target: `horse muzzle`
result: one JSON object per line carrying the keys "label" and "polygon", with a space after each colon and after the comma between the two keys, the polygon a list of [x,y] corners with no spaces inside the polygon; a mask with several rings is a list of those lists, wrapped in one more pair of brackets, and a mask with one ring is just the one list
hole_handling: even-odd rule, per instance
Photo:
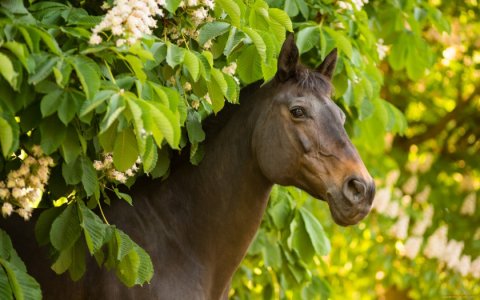
{"label": "horse muzzle", "polygon": [[375,194],[375,185],[372,179],[366,180],[359,177],[352,176],[345,180],[342,187],[339,191],[328,191],[326,199],[330,207],[331,214],[335,222],[340,225],[345,226],[357,224],[359,222],[368,214],[371,208]]}

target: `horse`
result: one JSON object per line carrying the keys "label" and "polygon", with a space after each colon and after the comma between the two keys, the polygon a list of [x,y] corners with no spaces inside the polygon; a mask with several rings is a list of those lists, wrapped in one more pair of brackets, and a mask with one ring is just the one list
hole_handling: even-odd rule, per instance
{"label": "horse", "polygon": [[266,207],[273,184],[295,186],[328,203],[332,217],[337,224],[344,226],[356,224],[366,216],[371,208],[375,190],[374,182],[344,129],[345,115],[331,99],[331,80],[337,60],[336,49],[332,50],[317,69],[310,69],[299,63],[299,52],[291,33],[283,44],[278,59],[278,71],[269,83],[255,83],[241,89],[240,104],[221,112],[214,118],[215,130],[208,131],[204,158],[198,166],[187,163],[177,164],[165,181],[151,179],[139,180],[130,190],[135,203],[133,208],[122,201],[113,201],[106,218],[124,231],[150,254],[154,267],[154,275],[149,284],[127,288],[111,272],[97,266],[93,258],[88,264],[87,272],[81,280],[73,282],[65,274],[58,276],[50,268],[47,260],[38,258],[39,252],[31,232],[19,226],[7,229],[20,256],[26,263],[29,273],[39,281],[45,299],[127,299],[208,300],[227,299],[232,276],[241,262],[259,226]]}

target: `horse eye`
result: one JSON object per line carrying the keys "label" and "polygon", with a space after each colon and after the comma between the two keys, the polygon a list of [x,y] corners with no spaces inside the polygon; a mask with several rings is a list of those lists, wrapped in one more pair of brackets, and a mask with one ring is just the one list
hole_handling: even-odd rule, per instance
{"label": "horse eye", "polygon": [[290,110],[291,115],[295,118],[301,118],[305,117],[305,112],[303,108],[299,107],[294,107],[294,108]]}

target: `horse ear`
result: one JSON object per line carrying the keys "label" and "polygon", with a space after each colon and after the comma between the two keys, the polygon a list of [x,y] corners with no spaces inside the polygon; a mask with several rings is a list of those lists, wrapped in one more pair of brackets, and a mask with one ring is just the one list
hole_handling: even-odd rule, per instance
{"label": "horse ear", "polygon": [[299,57],[299,52],[295,42],[293,33],[288,33],[287,37],[283,45],[278,59],[277,76],[281,81],[285,81],[295,74],[298,61]]}
{"label": "horse ear", "polygon": [[319,67],[317,69],[318,72],[324,75],[330,79],[332,79],[336,64],[337,60],[337,50],[335,47],[326,57]]}

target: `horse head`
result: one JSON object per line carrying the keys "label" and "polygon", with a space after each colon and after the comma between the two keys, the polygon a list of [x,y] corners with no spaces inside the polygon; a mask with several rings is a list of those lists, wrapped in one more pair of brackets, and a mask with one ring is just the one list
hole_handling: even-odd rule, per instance
{"label": "horse head", "polygon": [[328,201],[331,214],[336,223],[343,226],[355,224],[364,218],[370,210],[375,192],[375,185],[373,180],[344,129],[345,115],[342,111],[331,99],[331,80],[337,60],[337,53],[334,49],[316,70],[309,69],[299,63],[299,53],[294,41],[293,35],[289,35],[282,47],[278,61],[278,68],[275,78],[262,88],[265,107],[256,122],[253,137],[252,150],[265,177],[272,182],[283,185],[293,185],[307,192],[313,196]]}

